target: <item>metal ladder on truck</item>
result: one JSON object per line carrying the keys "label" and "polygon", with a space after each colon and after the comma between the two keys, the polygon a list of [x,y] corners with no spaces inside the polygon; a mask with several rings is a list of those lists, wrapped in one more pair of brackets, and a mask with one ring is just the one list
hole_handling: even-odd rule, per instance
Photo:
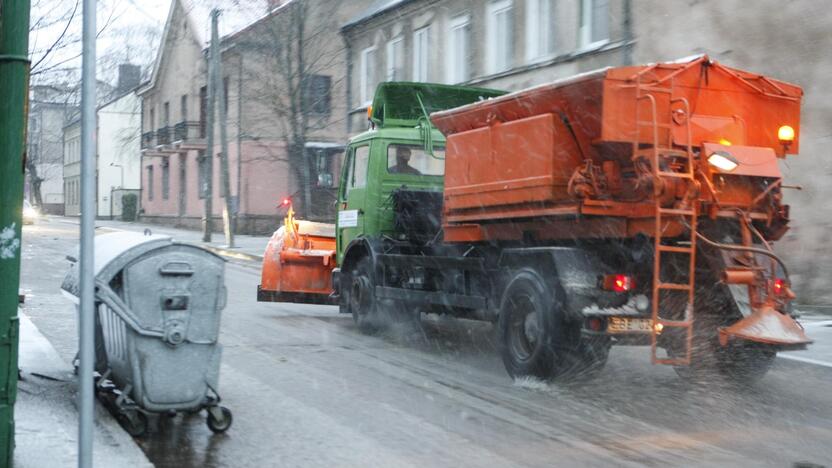
{"label": "metal ladder on truck", "polygon": [[[694,310],[694,287],[696,252],[697,204],[692,202],[690,207],[663,207],[660,196],[667,180],[680,179],[690,184],[695,183],[694,164],[691,142],[690,111],[687,98],[673,98],[673,77],[684,69],[678,69],[652,83],[642,83],[645,73],[654,69],[649,67],[635,76],[635,113],[636,137],[633,143],[633,158],[645,158],[651,166],[654,183],[653,189],[655,210],[654,259],[652,296],[651,360],[653,364],[690,365],[692,351]],[[664,282],[662,275],[662,254],[686,255],[688,259],[688,275],[686,282]],[[682,318],[667,318],[661,314],[661,299],[663,291],[674,291],[679,294],[687,293],[687,300]],[[684,334],[683,347],[667,357],[660,357],[657,352],[658,337],[663,332],[667,333],[671,329],[682,330]],[[664,226],[666,220],[677,218],[689,227],[689,245],[667,245]],[[684,150],[673,147],[672,135],[674,104],[684,113],[687,136],[687,144]],[[666,122],[659,122],[657,96],[666,95],[669,111]],[[644,127],[650,130],[651,143],[644,149],[639,142]],[[651,112],[648,120],[640,116],[639,109],[646,100]],[[667,132],[667,142],[660,141],[659,128]]]}

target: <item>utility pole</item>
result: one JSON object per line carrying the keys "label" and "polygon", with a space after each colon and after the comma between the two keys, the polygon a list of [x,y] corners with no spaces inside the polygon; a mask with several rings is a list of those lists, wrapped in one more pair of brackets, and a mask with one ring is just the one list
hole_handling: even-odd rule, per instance
{"label": "utility pole", "polygon": [[225,88],[222,76],[220,59],[218,49],[218,18],[220,14],[220,9],[214,9],[211,14],[212,20],[211,60],[214,65],[213,69],[214,81],[219,103],[220,134],[221,148],[221,176],[222,192],[224,197],[223,216],[224,231],[227,248],[234,248],[234,240],[232,228],[232,196],[230,188],[229,162],[227,134],[227,114]]}
{"label": "utility pole", "polygon": [[[214,70],[214,62],[213,58],[214,54],[215,42],[213,35],[214,28],[212,27],[212,36],[207,59],[208,68],[207,91],[207,96],[206,149],[203,155],[205,159],[203,168],[205,185],[204,190],[204,214],[202,222],[203,233],[202,242],[211,242],[212,231],[213,193],[214,121],[214,114],[215,94],[213,74]],[[215,25],[217,20],[212,13],[212,25]]]}
{"label": "utility pole", "polygon": [[96,116],[96,0],[83,0],[82,57],[81,143],[81,197],[80,264],[79,353],[79,414],[78,467],[83,468],[92,467],[93,443],[92,438],[94,399],[93,377],[94,363],[95,306],[94,287],[94,242],[96,157],[95,144]]}
{"label": "utility pole", "polygon": [[24,150],[28,102],[28,74],[30,66],[28,48],[30,0],[3,1],[0,25],[0,346],[4,350],[0,355],[0,373],[8,377],[0,390],[0,466],[12,466],[14,442],[14,407],[17,391],[18,345],[18,295],[20,262]]}

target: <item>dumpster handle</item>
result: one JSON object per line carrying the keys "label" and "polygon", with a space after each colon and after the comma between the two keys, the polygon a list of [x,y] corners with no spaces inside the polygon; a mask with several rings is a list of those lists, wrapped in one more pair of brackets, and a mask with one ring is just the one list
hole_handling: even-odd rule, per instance
{"label": "dumpster handle", "polygon": [[179,261],[174,262],[170,262],[160,267],[159,271],[161,275],[178,276],[192,276],[194,272],[193,268],[187,263]]}
{"label": "dumpster handle", "polygon": [[100,280],[96,280],[96,294],[100,300],[104,303],[134,330],[138,334],[144,336],[162,338],[164,337],[164,333],[156,331],[151,331],[143,329],[127,312],[128,308],[118,296],[111,290],[107,284]]}

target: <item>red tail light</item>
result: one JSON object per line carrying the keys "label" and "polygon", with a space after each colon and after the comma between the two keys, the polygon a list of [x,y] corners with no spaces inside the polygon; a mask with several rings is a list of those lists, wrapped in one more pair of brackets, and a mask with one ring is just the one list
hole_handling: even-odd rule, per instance
{"label": "red tail light", "polygon": [[634,281],[632,277],[621,274],[613,274],[609,275],[604,275],[603,289],[619,293],[631,291],[634,287]]}
{"label": "red tail light", "polygon": [[287,197],[288,198],[284,198],[281,202],[281,206],[287,206],[291,203],[291,199]]}
{"label": "red tail light", "polygon": [[774,294],[779,296],[784,294],[786,289],[786,283],[784,279],[782,278],[776,278],[773,283],[773,286],[772,284]]}

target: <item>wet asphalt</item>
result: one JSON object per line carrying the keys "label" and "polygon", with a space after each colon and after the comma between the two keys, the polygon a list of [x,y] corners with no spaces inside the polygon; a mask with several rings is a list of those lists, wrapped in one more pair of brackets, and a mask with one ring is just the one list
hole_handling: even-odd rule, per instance
{"label": "wet asphalt", "polygon": [[[421,328],[397,328],[379,336],[362,336],[348,316],[338,314],[335,307],[255,302],[259,265],[229,262],[225,275],[229,298],[222,320],[221,340],[224,346],[219,389],[224,405],[233,410],[234,424],[226,434],[212,434],[205,424],[205,413],[158,418],[147,436],[134,440],[157,467],[243,467],[574,466],[757,466],[790,467],[803,462],[832,467],[832,369],[782,360],[754,387],[740,387],[717,381],[708,385],[692,385],[679,379],[672,369],[650,365],[648,348],[614,348],[608,365],[596,380],[565,387],[533,381],[515,382],[506,375],[496,350],[495,331],[491,324],[427,316]],[[76,353],[75,310],[57,291],[66,268],[65,254],[77,243],[77,226],[50,220],[24,228],[22,287],[27,290],[27,314],[67,362]]]}

